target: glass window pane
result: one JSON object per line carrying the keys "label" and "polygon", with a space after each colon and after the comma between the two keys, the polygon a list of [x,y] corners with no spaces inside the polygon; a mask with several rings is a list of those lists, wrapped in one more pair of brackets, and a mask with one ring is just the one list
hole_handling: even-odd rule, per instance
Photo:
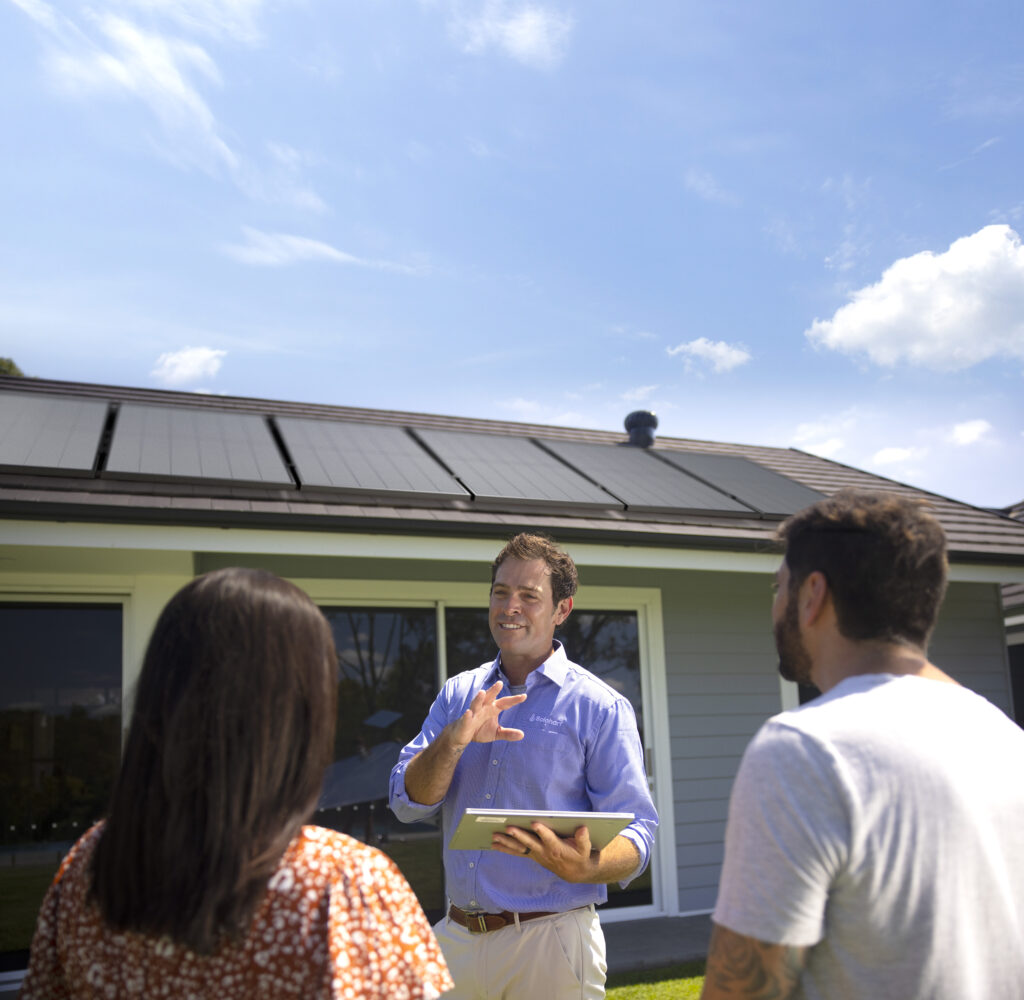
{"label": "glass window pane", "polygon": [[0,603],[0,631],[4,649],[0,685],[0,970],[24,968],[40,902],[64,853],[80,834],[105,813],[120,754],[122,675],[122,614],[120,605]]}
{"label": "glass window pane", "polygon": [[339,658],[339,687],[335,763],[329,768],[314,823],[341,831],[376,846],[394,858],[430,916],[436,920],[442,914],[444,897],[439,828],[434,824],[402,825],[387,808],[388,778],[402,746],[417,735],[437,692],[436,612],[432,609],[360,608],[324,608],[324,613],[332,627]]}

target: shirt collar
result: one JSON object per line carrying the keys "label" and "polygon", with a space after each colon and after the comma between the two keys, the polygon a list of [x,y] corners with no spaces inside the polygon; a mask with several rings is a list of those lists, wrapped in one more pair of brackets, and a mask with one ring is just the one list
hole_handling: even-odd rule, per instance
{"label": "shirt collar", "polygon": [[[535,674],[539,674],[561,687],[564,683],[568,670],[568,660],[562,643],[554,639],[552,652],[548,658],[530,674],[527,680]],[[508,679],[500,671],[500,651],[492,665],[488,674],[487,685],[500,678]]]}

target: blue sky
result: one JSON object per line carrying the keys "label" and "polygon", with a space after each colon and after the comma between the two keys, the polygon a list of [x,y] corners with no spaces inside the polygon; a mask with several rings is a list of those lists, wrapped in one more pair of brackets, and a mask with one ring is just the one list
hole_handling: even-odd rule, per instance
{"label": "blue sky", "polygon": [[571,0],[0,0],[0,354],[42,377],[617,429],[630,409],[654,409],[665,435],[797,447],[981,506],[1005,506],[1024,497],[1024,11],[1019,1],[858,3]]}

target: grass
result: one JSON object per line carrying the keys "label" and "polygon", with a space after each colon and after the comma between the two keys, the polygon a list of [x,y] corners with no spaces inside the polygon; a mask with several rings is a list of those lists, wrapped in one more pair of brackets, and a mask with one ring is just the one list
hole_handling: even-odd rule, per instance
{"label": "grass", "polygon": [[0,953],[28,948],[33,934],[40,905],[57,869],[57,862],[52,864],[0,867]]}
{"label": "grass", "polygon": [[703,959],[656,969],[647,969],[634,972],[609,975],[607,985],[607,1000],[676,1000],[698,1000],[704,980],[705,963]]}

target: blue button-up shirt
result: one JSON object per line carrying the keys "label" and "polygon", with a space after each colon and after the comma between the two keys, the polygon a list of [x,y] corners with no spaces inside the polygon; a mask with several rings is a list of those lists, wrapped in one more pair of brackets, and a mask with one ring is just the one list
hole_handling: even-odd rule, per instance
{"label": "blue button-up shirt", "polygon": [[411,758],[431,743],[450,722],[461,716],[477,693],[501,679],[503,696],[513,693],[497,660],[450,678],[434,702],[420,734],[404,748],[390,778],[390,806],[402,822],[418,822],[442,810],[447,896],[464,910],[563,911],[608,899],[606,885],[568,883],[531,860],[494,851],[450,850],[446,845],[465,808],[483,808],[631,812],[637,818],[621,833],[636,845],[642,861],[623,886],[642,872],[649,861],[658,819],[648,785],[634,711],[626,698],[585,669],[569,661],[558,643],[549,658],[526,677],[526,701],[502,713],[501,725],[523,730],[526,738],[516,742],[470,743],[460,759],[443,802],[427,806],[411,801],[405,789],[405,771]]}

